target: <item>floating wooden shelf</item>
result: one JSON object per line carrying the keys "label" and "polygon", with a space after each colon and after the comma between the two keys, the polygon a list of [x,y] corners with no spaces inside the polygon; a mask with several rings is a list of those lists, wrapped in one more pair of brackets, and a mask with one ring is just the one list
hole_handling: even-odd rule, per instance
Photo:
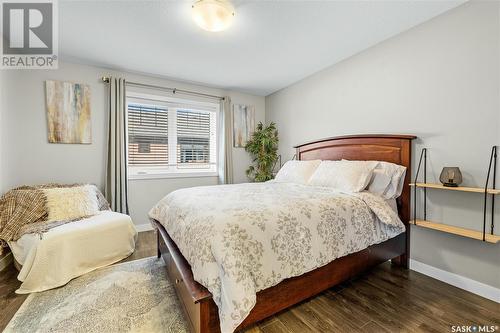
{"label": "floating wooden shelf", "polygon": [[[484,188],[474,187],[451,187],[443,186],[442,184],[426,183],[416,183],[416,186],[420,188],[425,188],[440,189],[445,190],[460,191],[465,192],[484,193],[485,189]],[[487,192],[489,194],[496,194],[494,195],[500,194],[500,189],[488,189]],[[415,186],[415,183],[411,183],[410,186]]]}
{"label": "floating wooden shelf", "polygon": [[[496,243],[500,242],[500,235],[494,235],[495,200],[495,196],[500,194],[500,189],[495,188],[497,157],[497,146],[492,146],[487,174],[486,178],[485,187],[450,187],[439,184],[426,182],[427,176],[426,168],[427,160],[427,148],[423,148],[421,152],[416,174],[413,183],[409,184],[413,189],[414,194],[413,201],[413,217],[411,223],[422,227],[483,241],[491,243]],[[431,189],[478,193],[484,196],[482,231],[471,230],[447,224],[431,222],[427,220],[427,188]],[[424,188],[423,209],[423,220],[417,219],[417,188]],[[487,224],[487,207],[488,199],[492,199],[491,206],[491,212],[490,216],[491,220],[490,229],[490,233],[486,232]],[[418,182],[419,173],[422,163],[423,159],[424,183]],[[491,188],[489,188],[489,183],[491,171],[493,180]]]}
{"label": "floating wooden shelf", "polygon": [[[445,224],[422,220],[417,219],[416,224],[417,226],[430,229],[436,230],[453,234],[461,236],[475,239],[479,240],[483,240],[483,233],[479,231],[472,230],[453,226]],[[491,243],[496,243],[500,242],[500,235],[493,235],[486,233],[485,236],[485,241]],[[415,224],[415,220],[411,220],[411,224]]]}

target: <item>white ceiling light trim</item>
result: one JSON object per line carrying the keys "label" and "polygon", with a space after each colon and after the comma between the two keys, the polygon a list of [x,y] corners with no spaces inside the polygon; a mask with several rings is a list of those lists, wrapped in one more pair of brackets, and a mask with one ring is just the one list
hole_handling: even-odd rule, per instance
{"label": "white ceiling light trim", "polygon": [[197,25],[203,29],[212,32],[218,32],[227,29],[231,24],[235,14],[233,5],[228,0],[197,0],[192,7],[192,16]]}

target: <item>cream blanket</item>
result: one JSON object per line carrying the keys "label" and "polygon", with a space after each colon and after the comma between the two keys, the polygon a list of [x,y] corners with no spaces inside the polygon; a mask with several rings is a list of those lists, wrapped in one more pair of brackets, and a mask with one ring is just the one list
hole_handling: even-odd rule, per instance
{"label": "cream blanket", "polygon": [[132,221],[129,216],[111,211],[103,211],[96,215],[73,223],[64,224],[51,229],[43,234],[26,234],[16,241],[10,241],[9,245],[15,258],[22,266],[18,279],[23,282],[16,292],[20,294],[43,291],[64,285],[72,279],[98,268],[106,266],[125,258],[134,251],[137,232]]}
{"label": "cream blanket", "polygon": [[286,278],[300,275],[326,264],[339,257],[362,250],[373,244],[382,242],[403,232],[404,226],[397,215],[382,198],[369,193],[344,194],[332,189],[286,183],[267,182],[261,183],[200,187],[175,191],[166,196],[150,211],[149,216],[161,222],[191,266],[195,279],[210,291],[218,307],[222,333],[231,332],[244,320],[256,303],[256,292],[275,285]]}
{"label": "cream blanket", "polygon": [[[24,235],[31,233],[42,233],[60,225],[79,220],[82,218],[73,220],[47,221],[48,214],[47,199],[44,190],[50,189],[76,187],[82,186],[85,184],[43,184],[45,185],[27,186],[22,186],[11,190],[4,194],[0,199],[0,254],[8,241],[16,241]],[[111,209],[108,203],[102,194],[95,185],[90,185],[94,187],[100,211]]]}

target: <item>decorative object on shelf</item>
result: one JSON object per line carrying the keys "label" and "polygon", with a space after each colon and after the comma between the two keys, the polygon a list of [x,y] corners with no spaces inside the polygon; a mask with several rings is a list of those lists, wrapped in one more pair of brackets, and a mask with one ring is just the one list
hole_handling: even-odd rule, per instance
{"label": "decorative object on shelf", "polygon": [[50,143],[87,144],[91,144],[91,121],[90,98],[90,88],[87,84],[74,83],[59,81],[51,81],[49,80],[45,82],[46,88],[46,100],[48,128],[48,139]]}
{"label": "decorative object on shelf", "polygon": [[458,187],[462,182],[462,175],[459,168],[457,167],[444,167],[440,175],[440,182],[444,185],[442,186],[453,187]]}
{"label": "decorative object on shelf", "polygon": [[243,105],[239,104],[233,104],[233,146],[239,148],[244,148],[253,132],[255,128],[255,110],[254,106]]}
{"label": "decorative object on shelf", "polygon": [[[441,231],[474,239],[482,240],[483,242],[496,243],[500,242],[500,235],[494,234],[495,200],[495,196],[500,194],[500,190],[496,189],[497,148],[497,146],[493,146],[491,151],[485,185],[484,187],[469,187],[449,186],[438,184],[427,183],[426,176],[427,149],[423,148],[421,152],[415,177],[414,182],[409,185],[413,187],[413,218],[412,223],[422,227]],[[479,193],[484,195],[483,206],[483,222],[482,231],[472,230],[440,223],[432,222],[427,220],[426,195],[427,188],[475,193]],[[423,189],[423,219],[418,219],[417,214],[417,188]],[[488,201],[491,196],[491,211],[490,216],[491,220],[489,234],[486,232]],[[456,174],[451,177],[448,176],[444,168],[440,178],[441,181],[446,180],[446,178],[452,178],[454,183],[460,183]],[[423,160],[423,183],[418,183],[418,178],[422,164]],[[490,179],[492,184],[489,188]],[[442,177],[445,172],[444,179]]]}
{"label": "decorative object on shelf", "polygon": [[278,159],[278,155],[277,153],[279,141],[275,123],[271,122],[268,126],[264,126],[260,121],[256,130],[252,135],[250,139],[245,146],[245,150],[250,153],[256,166],[252,165],[246,170],[247,177],[257,182],[262,182],[270,180],[273,178],[273,169]]}

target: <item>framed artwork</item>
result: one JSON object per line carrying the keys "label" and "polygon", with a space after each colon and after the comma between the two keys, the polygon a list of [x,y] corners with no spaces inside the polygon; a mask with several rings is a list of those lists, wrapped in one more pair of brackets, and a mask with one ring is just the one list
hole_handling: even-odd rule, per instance
{"label": "framed artwork", "polygon": [[255,129],[255,107],[246,105],[237,104],[233,104],[233,146],[239,148],[243,148],[246,144],[251,135]]}
{"label": "framed artwork", "polygon": [[48,142],[53,143],[84,144],[92,144],[91,132],[90,87],[85,84],[57,81],[48,81],[45,82],[46,88],[46,100],[48,128]]}

